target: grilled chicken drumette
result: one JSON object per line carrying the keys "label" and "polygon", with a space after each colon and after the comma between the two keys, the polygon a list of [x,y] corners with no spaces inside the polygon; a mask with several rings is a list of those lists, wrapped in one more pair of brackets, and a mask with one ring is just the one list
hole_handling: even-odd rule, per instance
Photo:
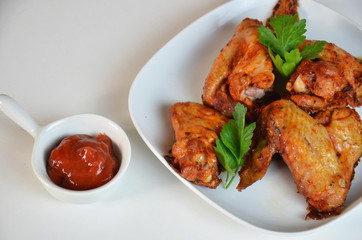
{"label": "grilled chicken drumette", "polygon": [[187,102],[185,103],[175,103],[169,110],[171,122],[175,132],[176,141],[172,148],[172,154],[173,158],[170,162],[173,167],[180,173],[182,177],[197,184],[212,188],[216,188],[221,181],[218,176],[219,175],[218,166],[218,162],[213,148],[224,123],[227,123],[228,118],[213,109],[197,103]]}
{"label": "grilled chicken drumette", "polygon": [[246,18],[239,24],[233,37],[220,53],[216,59],[208,76],[205,82],[202,99],[205,105],[211,106],[227,116],[231,116],[237,102],[241,102],[248,107],[249,116],[254,119],[257,108],[254,101],[261,98],[271,89],[274,80],[273,67],[272,62],[266,47],[259,43],[257,36],[258,36],[257,28],[262,22],[254,19]]}
{"label": "grilled chicken drumette", "polygon": [[[315,112],[323,110],[349,106],[354,107],[358,107],[362,105],[362,62],[344,50],[331,43],[327,43],[324,47],[324,50],[319,54],[320,58],[313,60],[305,60],[299,65],[287,84],[287,89],[291,94],[291,99],[300,107],[309,112]],[[299,47],[302,48],[308,43],[312,43],[308,40]]]}

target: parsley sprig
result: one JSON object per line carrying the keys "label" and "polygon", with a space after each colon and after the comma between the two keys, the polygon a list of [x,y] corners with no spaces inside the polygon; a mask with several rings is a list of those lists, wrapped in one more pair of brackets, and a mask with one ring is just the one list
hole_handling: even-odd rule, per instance
{"label": "parsley sprig", "polygon": [[298,22],[298,15],[279,15],[270,19],[270,24],[273,28],[275,32],[275,36],[270,29],[262,25],[258,26],[259,42],[268,47],[269,53],[276,68],[284,77],[289,77],[295,70],[302,60],[319,58],[318,53],[320,53],[326,43],[325,41],[317,41],[312,45],[308,43],[300,53],[299,49],[296,47],[305,41],[304,33],[306,32],[306,20],[302,19]]}
{"label": "parsley sprig", "polygon": [[[216,140],[216,147],[214,147],[215,152],[218,160],[227,172],[227,176],[225,182],[226,189],[228,188],[235,177],[237,172],[244,162],[243,155],[248,151],[250,147],[254,129],[256,125],[255,122],[245,127],[245,116],[248,109],[239,103],[235,107],[233,114],[234,119],[229,120],[228,124],[224,124],[222,130],[220,134],[220,138]],[[230,173],[232,177],[228,182],[229,178]]]}

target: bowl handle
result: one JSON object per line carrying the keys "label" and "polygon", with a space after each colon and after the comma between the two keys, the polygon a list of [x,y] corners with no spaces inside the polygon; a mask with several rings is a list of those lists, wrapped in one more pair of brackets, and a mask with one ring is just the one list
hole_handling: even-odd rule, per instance
{"label": "bowl handle", "polygon": [[16,123],[33,136],[33,138],[36,138],[41,128],[20,106],[15,100],[7,95],[3,94],[0,94],[0,110],[1,110],[12,120]]}

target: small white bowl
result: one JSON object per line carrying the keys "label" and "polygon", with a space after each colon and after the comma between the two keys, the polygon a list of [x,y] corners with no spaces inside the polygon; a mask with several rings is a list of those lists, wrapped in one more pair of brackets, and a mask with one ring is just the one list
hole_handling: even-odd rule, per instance
{"label": "small white bowl", "polygon": [[[127,168],[129,164],[131,156],[131,149],[128,137],[121,127],[112,121],[102,116],[91,114],[82,114],[69,117],[53,122],[45,126],[39,126],[13,99],[6,95],[0,93],[0,109],[11,119],[23,128],[33,136],[35,140],[33,148],[32,159],[32,166],[35,174],[48,192],[59,200],[76,203],[89,203],[97,201],[112,191],[115,191],[119,185],[120,180]],[[112,140],[114,152],[117,158],[120,162],[120,167],[116,175],[107,183],[99,187],[88,190],[69,190],[56,185],[50,179],[46,171],[47,161],[51,151],[60,141],[66,137],[77,134],[86,134],[92,136],[96,136],[100,133],[106,135]]]}

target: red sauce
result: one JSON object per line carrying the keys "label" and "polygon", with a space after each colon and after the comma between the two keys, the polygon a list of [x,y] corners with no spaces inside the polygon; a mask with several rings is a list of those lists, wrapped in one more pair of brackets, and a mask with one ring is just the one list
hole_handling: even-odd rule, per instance
{"label": "red sauce", "polygon": [[109,137],[100,133],[97,137],[93,137],[86,135],[74,135],[63,139],[57,147],[53,149],[48,160],[47,172],[51,180],[57,185],[67,189],[76,190],[86,190],[98,187],[110,181],[116,174],[119,168],[119,163],[114,154],[111,141]]}

